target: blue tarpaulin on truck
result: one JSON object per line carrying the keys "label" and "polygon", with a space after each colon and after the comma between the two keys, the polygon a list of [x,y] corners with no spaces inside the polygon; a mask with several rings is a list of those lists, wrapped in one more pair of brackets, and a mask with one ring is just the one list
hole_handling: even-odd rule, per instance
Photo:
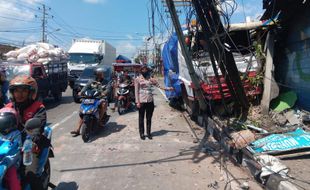
{"label": "blue tarpaulin on truck", "polygon": [[176,35],[174,33],[166,43],[162,51],[163,62],[164,72],[164,82],[166,87],[173,87],[175,91],[167,91],[165,92],[168,99],[181,97],[182,96],[181,89],[181,84],[179,79],[178,52],[178,40]]}
{"label": "blue tarpaulin on truck", "polygon": [[120,55],[118,57],[117,55],[116,62],[117,63],[132,63],[132,61],[128,58],[126,56]]}

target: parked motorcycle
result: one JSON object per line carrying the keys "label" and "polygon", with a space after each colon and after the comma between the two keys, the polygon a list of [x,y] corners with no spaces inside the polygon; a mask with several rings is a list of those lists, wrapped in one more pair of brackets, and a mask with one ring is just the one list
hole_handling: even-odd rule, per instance
{"label": "parked motorcycle", "polygon": [[[3,179],[6,173],[11,166],[14,166],[18,168],[20,178],[22,182],[22,189],[31,190],[30,184],[27,183],[23,178],[25,175],[25,165],[31,165],[32,161],[32,145],[31,134],[40,128],[41,122],[38,118],[34,118],[27,121],[25,125],[25,129],[26,130],[22,131],[27,133],[27,137],[24,143],[19,142],[18,137],[21,138],[22,134],[19,130],[15,130],[10,132],[10,134],[5,136],[12,136],[8,139],[1,135],[0,140],[0,190],[5,190],[7,186]],[[37,174],[40,178],[44,190],[48,190],[48,187],[55,188],[55,186],[50,183],[51,168],[49,158],[54,156],[52,149],[50,147],[42,149],[41,151],[39,163],[39,170]],[[43,135],[50,140],[52,133],[52,129],[49,127],[45,127]],[[25,147],[29,147],[27,152]],[[12,121],[8,121],[9,123]]]}
{"label": "parked motorcycle", "polygon": [[[102,99],[107,102],[106,97],[103,97],[101,93],[96,89],[92,89],[90,90],[86,90],[82,95],[82,102],[80,108],[80,114],[82,118],[83,122],[82,124],[80,133],[84,142],[89,142],[92,131],[93,132],[100,128],[100,121],[101,123],[99,116],[99,107]],[[108,120],[106,112],[105,115],[103,123],[103,125],[106,124],[107,120]]]}
{"label": "parked motorcycle", "polygon": [[117,92],[117,107],[119,115],[120,115],[124,114],[127,110],[131,108],[132,105],[134,100],[130,84],[122,83],[120,84],[119,84]]}

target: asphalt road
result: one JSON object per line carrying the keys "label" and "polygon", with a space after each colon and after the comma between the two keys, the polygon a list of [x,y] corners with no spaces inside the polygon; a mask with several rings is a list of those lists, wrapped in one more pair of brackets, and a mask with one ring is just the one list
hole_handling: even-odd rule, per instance
{"label": "asphalt road", "polygon": [[[53,137],[52,141],[54,148],[55,158],[51,159],[52,174],[51,182],[57,186],[57,189],[66,190],[71,190],[80,189],[84,190],[111,189],[166,189],[223,189],[236,186],[241,185],[232,183],[227,172],[224,172],[217,158],[203,154],[194,154],[198,145],[193,143],[193,139],[186,123],[184,119],[179,112],[175,111],[169,107],[160,92],[156,90],[155,102],[156,106],[153,118],[153,140],[139,140],[137,122],[138,113],[133,111],[121,116],[109,109],[110,119],[106,127],[93,137],[91,143],[83,143],[81,137],[71,137],[70,132],[77,125],[79,104],[74,103],[71,94],[71,88],[64,93],[62,103],[56,104],[52,99],[44,101],[48,111],[48,123],[53,129]],[[249,179],[237,169],[237,177],[241,177]]]}

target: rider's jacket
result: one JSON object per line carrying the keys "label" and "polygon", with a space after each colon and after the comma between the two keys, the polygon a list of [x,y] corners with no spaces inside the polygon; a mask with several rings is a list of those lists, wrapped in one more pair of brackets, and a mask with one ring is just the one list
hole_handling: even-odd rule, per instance
{"label": "rider's jacket", "polygon": [[[46,111],[45,107],[42,103],[38,101],[34,101],[32,104],[23,110],[19,110],[12,102],[6,105],[6,107],[13,108],[14,108],[17,110],[21,117],[21,123],[24,124],[25,124],[26,121],[32,118],[37,118],[41,120],[41,132],[43,132],[46,124],[46,120],[47,116],[46,115]],[[22,130],[21,124],[20,126],[20,130]]]}
{"label": "rider's jacket", "polygon": [[108,94],[110,90],[110,86],[111,84],[105,80],[102,80],[101,82],[91,79],[90,79],[86,85],[82,88],[81,93],[83,93],[88,90],[92,89],[96,89],[103,94]]}

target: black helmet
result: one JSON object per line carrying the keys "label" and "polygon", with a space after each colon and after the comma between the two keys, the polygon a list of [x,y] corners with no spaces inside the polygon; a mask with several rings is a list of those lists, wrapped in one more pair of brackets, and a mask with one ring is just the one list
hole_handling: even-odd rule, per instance
{"label": "black helmet", "polygon": [[147,69],[145,70],[150,71],[150,68],[145,64],[143,64],[140,68],[140,73],[143,69]]}
{"label": "black helmet", "polygon": [[96,67],[94,74],[95,72],[95,76],[96,75],[100,73],[104,74],[104,70],[105,71],[102,67],[98,67],[97,69]]}
{"label": "black helmet", "polygon": [[12,108],[2,108],[0,111],[0,134],[5,135],[6,135],[13,131],[18,129],[17,112]]}

